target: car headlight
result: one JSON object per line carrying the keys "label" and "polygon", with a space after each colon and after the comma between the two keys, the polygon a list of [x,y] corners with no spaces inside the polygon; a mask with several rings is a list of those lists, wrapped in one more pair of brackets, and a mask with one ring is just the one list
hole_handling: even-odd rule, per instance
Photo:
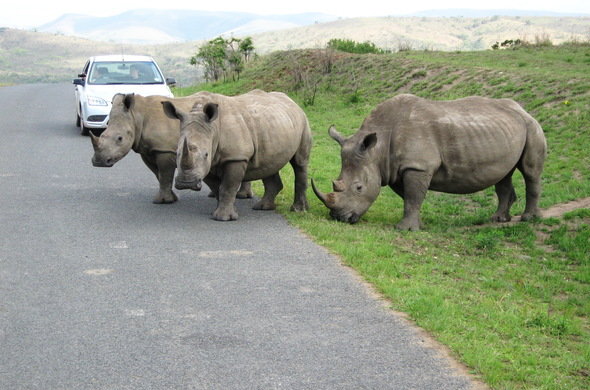
{"label": "car headlight", "polygon": [[99,97],[89,96],[87,98],[88,105],[97,106],[108,106],[108,103],[103,99]]}

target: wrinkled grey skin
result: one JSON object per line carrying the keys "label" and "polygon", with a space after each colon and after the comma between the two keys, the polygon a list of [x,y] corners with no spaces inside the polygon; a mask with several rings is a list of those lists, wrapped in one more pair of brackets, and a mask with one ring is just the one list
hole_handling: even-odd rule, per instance
{"label": "wrinkled grey skin", "polygon": [[428,190],[460,194],[473,193],[494,185],[499,203],[492,220],[498,222],[511,221],[510,208],[516,198],[511,176],[516,169],[522,172],[526,187],[526,205],[521,219],[525,221],[539,215],[538,202],[541,190],[540,179],[546,155],[546,141],[540,125],[514,101],[507,99],[494,99],[472,97],[451,101],[429,101],[405,93],[381,103],[366,119],[357,133],[347,138],[343,136],[332,126],[328,134],[341,145],[342,168],[338,179],[333,182],[333,192],[324,194],[312,183],[316,196],[330,209],[330,215],[337,220],[354,223],[365,213],[377,197],[382,186],[388,186],[404,199],[403,219],[395,226],[402,230],[420,230],[420,208]]}
{"label": "wrinkled grey skin", "polygon": [[265,191],[261,200],[253,206],[258,210],[275,210],[275,198],[283,187],[279,172],[288,162],[292,165],[295,175],[295,195],[291,210],[304,211],[308,209],[306,194],[307,184],[307,168],[311,146],[311,133],[307,119],[302,109],[284,94],[276,92],[267,93],[258,89],[245,94],[233,97],[210,93],[210,103],[202,104],[198,103],[189,111],[185,111],[174,102],[164,101],[163,108],[168,116],[180,120],[181,131],[177,151],[178,170],[175,182],[176,189],[200,190],[203,181],[218,194],[218,204],[212,218],[221,221],[237,220],[238,215],[234,205],[237,191],[241,181],[262,179]]}
{"label": "wrinkled grey skin", "polygon": [[[155,175],[159,183],[159,191],[153,199],[154,203],[163,204],[176,202],[178,198],[172,190],[173,179],[176,166],[176,151],[179,135],[178,121],[168,118],[162,111],[162,100],[173,101],[180,107],[190,109],[200,97],[200,93],[188,97],[171,99],[160,96],[144,97],[140,95],[130,94],[118,94],[114,96],[107,129],[98,137],[91,135],[94,152],[91,163],[96,167],[111,167],[128,154],[131,149],[140,154],[142,159],[147,166]],[[252,197],[249,182],[240,191],[241,197]]]}

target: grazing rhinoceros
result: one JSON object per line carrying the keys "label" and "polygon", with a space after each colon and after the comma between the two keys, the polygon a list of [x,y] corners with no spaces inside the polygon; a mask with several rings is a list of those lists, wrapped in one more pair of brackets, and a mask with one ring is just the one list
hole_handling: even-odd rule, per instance
{"label": "grazing rhinoceros", "polygon": [[539,215],[540,178],[546,154],[546,141],[540,125],[514,101],[507,99],[495,99],[472,97],[451,101],[430,101],[406,93],[382,102],[366,119],[357,133],[345,139],[333,126],[329,130],[329,135],[341,145],[342,169],[337,181],[333,182],[333,192],[324,194],[312,183],[315,194],[330,210],[330,215],[337,220],[354,223],[365,213],[377,197],[381,186],[389,185],[404,201],[403,219],[396,227],[402,230],[420,230],[420,208],[428,189],[441,192],[462,194],[476,192],[494,185],[499,200],[498,209],[492,217],[493,221],[502,222],[510,220],[510,208],[516,198],[511,176],[516,168],[522,172],[526,186],[526,206],[521,220],[527,220]]}
{"label": "grazing rhinoceros", "polygon": [[253,206],[258,210],[271,210],[275,208],[275,197],[283,187],[279,173],[283,166],[290,162],[295,174],[295,191],[292,211],[303,211],[308,209],[306,194],[307,182],[307,168],[311,146],[311,133],[306,116],[300,107],[283,93],[255,90],[246,94],[233,97],[210,93],[210,103],[204,104],[197,103],[189,113],[173,101],[162,101],[164,109],[169,117],[179,119],[181,131],[177,151],[178,170],[175,183],[176,189],[187,189],[200,190],[203,181],[214,190],[218,189],[218,204],[212,218],[222,221],[236,220],[238,215],[234,206],[237,191],[241,181],[262,179],[265,191],[261,200]]}
{"label": "grazing rhinoceros", "polygon": [[[107,129],[98,137],[90,133],[94,150],[92,162],[95,167],[111,167],[125,156],[131,149],[140,154],[143,161],[156,176],[159,182],[159,191],[153,200],[154,203],[172,203],[176,201],[177,197],[172,190],[173,179],[176,166],[176,151],[179,135],[178,121],[169,118],[163,113],[161,104],[162,100],[173,100],[178,106],[188,110],[197,102],[204,98],[201,92],[188,97],[171,99],[160,96],[151,96],[145,97],[133,94],[118,94],[113,97],[113,102]],[[252,197],[250,183],[245,183],[240,191],[239,197]]]}

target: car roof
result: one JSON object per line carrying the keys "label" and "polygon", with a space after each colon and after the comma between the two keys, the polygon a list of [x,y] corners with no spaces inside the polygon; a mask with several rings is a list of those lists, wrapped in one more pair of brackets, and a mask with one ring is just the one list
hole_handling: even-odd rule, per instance
{"label": "car roof", "polygon": [[123,61],[153,61],[152,57],[143,55],[123,55],[119,54],[117,55],[103,55],[90,57],[90,61],[94,62],[98,62]]}

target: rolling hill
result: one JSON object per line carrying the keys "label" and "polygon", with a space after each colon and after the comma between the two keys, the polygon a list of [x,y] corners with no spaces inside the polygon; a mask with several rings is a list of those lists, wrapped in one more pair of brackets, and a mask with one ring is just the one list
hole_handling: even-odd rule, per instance
{"label": "rolling hill", "polygon": [[[371,41],[381,48],[393,51],[410,50],[464,51],[489,49],[493,43],[511,39],[540,40],[557,44],[567,41],[588,41],[590,37],[590,17],[527,17],[494,16],[478,18],[454,17],[397,17],[341,19],[328,22],[253,34],[261,21],[253,19],[246,23],[218,26],[218,31],[233,31],[236,37],[252,36],[257,54],[264,54],[279,50],[324,47],[329,40],[335,38],[351,39],[360,42]],[[101,41],[55,33],[0,28],[0,83],[60,82],[69,81],[79,72],[87,57],[92,55],[116,53],[137,54],[148,54],[155,58],[167,76],[176,78],[182,86],[191,85],[199,81],[200,71],[189,64],[190,57],[194,55],[204,40],[216,37],[217,33],[198,40],[161,44],[133,44]],[[189,23],[188,18],[185,22],[169,20],[167,26],[176,26],[179,32],[183,23]],[[178,34],[169,29],[167,34],[174,36]],[[137,33],[148,34],[142,30],[136,30]],[[76,18],[65,19],[73,22]]]}
{"label": "rolling hill", "polygon": [[74,14],[66,14],[54,21],[39,27],[38,31],[82,37],[93,40],[109,42],[141,44],[160,44],[191,41],[207,39],[224,34],[246,35],[280,29],[293,28],[336,19],[335,16],[317,13],[309,13],[285,15],[262,15],[234,12],[212,12],[188,10],[166,10],[142,9],[129,11],[111,17],[98,17]]}
{"label": "rolling hill", "polygon": [[445,51],[489,49],[495,42],[510,39],[522,39],[530,41],[547,38],[556,44],[571,40],[588,40],[590,36],[590,17],[531,17],[509,16],[493,16],[476,18],[456,17],[395,17],[343,19],[294,29],[280,30],[254,36],[257,48],[277,50],[323,47],[329,39],[336,37],[350,39],[361,42],[371,41],[381,48],[394,51],[404,48],[423,50],[441,50]]}

